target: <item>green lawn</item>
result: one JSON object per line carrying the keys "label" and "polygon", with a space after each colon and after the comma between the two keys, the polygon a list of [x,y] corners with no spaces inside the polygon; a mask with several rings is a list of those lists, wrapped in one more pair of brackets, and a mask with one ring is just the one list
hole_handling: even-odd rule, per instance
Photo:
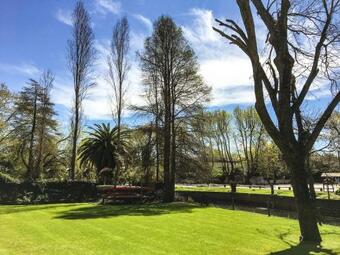
{"label": "green lawn", "polygon": [[22,206],[0,206],[0,254],[8,255],[31,254],[79,254],[83,255],[90,254],[240,254],[312,254],[312,250],[316,254],[340,254],[340,227],[325,225],[321,227],[322,235],[324,240],[323,247],[319,248],[309,245],[297,245],[299,233],[298,228],[298,223],[294,220],[240,211],[235,211],[212,207],[201,207],[195,204],[181,203],[171,204],[134,205],[118,206],[102,206],[94,204],[66,204]]}
{"label": "green lawn", "polygon": [[[192,187],[186,186],[188,187],[181,186],[177,186],[176,189],[178,191],[199,191],[220,192],[229,192],[231,191],[229,187],[227,185],[226,188],[222,187]],[[237,192],[240,193],[245,193],[262,194],[266,194],[270,195],[271,192],[270,189],[259,188],[255,188],[237,187]],[[285,190],[275,190],[275,194],[277,195],[284,196],[293,196],[293,191]],[[326,199],[328,199],[328,194],[325,192],[316,192],[317,198]],[[333,193],[330,193],[331,197],[331,199],[340,200],[340,196]]]}

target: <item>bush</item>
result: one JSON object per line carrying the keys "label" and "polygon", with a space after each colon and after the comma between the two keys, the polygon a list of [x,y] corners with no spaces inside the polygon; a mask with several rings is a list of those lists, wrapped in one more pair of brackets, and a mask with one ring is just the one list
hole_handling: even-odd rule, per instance
{"label": "bush", "polygon": [[335,194],[340,196],[340,187],[336,192],[335,190]]}
{"label": "bush", "polygon": [[93,201],[97,199],[97,191],[96,187],[94,183],[82,182],[48,182],[46,183],[0,183],[0,204],[22,204],[41,203],[74,202],[78,202]]}

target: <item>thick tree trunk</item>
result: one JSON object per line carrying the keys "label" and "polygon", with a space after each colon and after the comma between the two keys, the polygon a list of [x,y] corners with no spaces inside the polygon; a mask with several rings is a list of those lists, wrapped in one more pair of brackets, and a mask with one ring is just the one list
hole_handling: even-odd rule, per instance
{"label": "thick tree trunk", "polygon": [[[171,196],[171,201],[174,201],[175,197],[175,184],[176,166],[176,140],[175,123],[174,116],[172,116],[171,129],[171,172],[170,176],[171,182],[170,190],[169,192]],[[172,115],[174,115],[174,111],[173,110]]]}
{"label": "thick tree trunk", "polygon": [[301,240],[303,241],[321,243],[321,238],[317,223],[317,217],[316,212],[310,193],[308,186],[308,170],[306,164],[306,157],[297,151],[293,155],[286,157],[286,161],[290,169],[291,175],[291,179],[293,187],[294,195],[297,209],[301,235]]}
{"label": "thick tree trunk", "polygon": [[171,144],[171,117],[170,96],[170,92],[168,87],[166,87],[164,92],[164,106],[165,110],[164,117],[165,120],[164,125],[164,129],[163,133],[164,137],[164,149],[163,147],[164,155],[163,163],[164,171],[164,187],[163,202],[171,202],[173,201],[171,189],[171,175],[170,170],[171,170],[170,166]]}
{"label": "thick tree trunk", "polygon": [[156,116],[156,182],[158,185],[159,181],[159,177],[160,163],[160,159],[159,142],[159,129],[158,116]]}
{"label": "thick tree trunk", "polygon": [[236,190],[237,186],[237,183],[235,181],[231,181],[233,182],[230,182],[230,186],[231,190],[232,193],[236,193],[237,189]]}
{"label": "thick tree trunk", "polygon": [[28,162],[27,177],[29,180],[30,181],[34,181],[34,157],[33,153],[34,147],[35,134],[37,113],[37,99],[38,93],[37,88],[37,84],[35,84],[34,97],[33,111],[32,124],[30,135],[29,156]]}

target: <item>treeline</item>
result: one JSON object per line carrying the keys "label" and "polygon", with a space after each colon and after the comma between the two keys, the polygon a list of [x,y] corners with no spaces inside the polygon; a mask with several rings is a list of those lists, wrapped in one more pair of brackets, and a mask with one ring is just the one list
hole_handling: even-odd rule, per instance
{"label": "treeline", "polygon": [[[207,111],[201,107],[175,120],[176,132],[174,141],[175,167],[175,182],[198,183],[206,183],[210,182],[232,184],[255,182],[261,179],[272,185],[278,179],[289,178],[289,172],[277,147],[271,141],[253,107],[243,109],[236,107],[233,112],[221,111]],[[53,75],[48,70],[37,80],[31,80],[17,93],[11,92],[4,83],[0,85],[1,114],[0,119],[1,130],[0,139],[0,169],[1,181],[11,182],[20,181],[61,181],[70,180],[69,165],[72,145],[70,137],[65,135],[57,121],[53,103],[50,98],[50,92],[53,86]],[[123,126],[120,139],[121,152],[117,155],[117,126],[112,128],[107,123],[90,128],[89,133],[83,133],[83,139],[80,145],[77,160],[76,180],[93,181],[101,181],[100,171],[108,167],[113,173],[118,161],[121,165],[121,172],[117,183],[130,183],[148,185],[164,182],[164,114],[163,103],[157,106],[159,110],[157,114],[149,110],[156,107],[148,98],[148,103],[138,111],[146,110],[151,122],[135,128]],[[320,139],[320,150],[312,151],[309,162],[312,174],[317,177],[323,172],[333,171],[339,168],[339,113],[335,112]],[[112,148],[105,148],[105,140],[112,143]]]}

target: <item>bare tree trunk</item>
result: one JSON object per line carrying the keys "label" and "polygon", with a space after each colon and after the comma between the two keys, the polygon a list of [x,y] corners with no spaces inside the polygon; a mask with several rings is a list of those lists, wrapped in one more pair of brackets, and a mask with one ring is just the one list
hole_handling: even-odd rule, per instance
{"label": "bare tree trunk", "polygon": [[292,183],[297,210],[301,234],[302,241],[314,241],[321,242],[321,237],[318,229],[316,211],[313,203],[310,197],[310,193],[307,181],[306,176],[308,176],[306,164],[306,157],[299,152],[297,151],[292,155],[286,156],[287,164],[290,170]]}
{"label": "bare tree trunk", "polygon": [[116,188],[120,171],[121,167],[121,156],[120,158],[121,152],[121,95],[121,89],[122,84],[120,84],[119,87],[120,87],[119,92],[119,102],[117,118],[117,149],[118,159],[116,165],[116,170],[114,180],[114,187]]}
{"label": "bare tree trunk", "polygon": [[33,181],[34,177],[34,157],[33,153],[35,136],[36,123],[37,109],[37,102],[38,96],[37,83],[34,83],[34,97],[33,108],[32,125],[30,133],[29,152],[28,166],[27,171],[27,178],[31,181]]}
{"label": "bare tree trunk", "polygon": [[163,163],[164,171],[164,194],[163,201],[166,202],[171,202],[173,201],[172,197],[171,186],[171,169],[170,165],[171,155],[171,119],[170,90],[170,86],[167,84],[165,84],[164,93],[164,106],[165,110],[164,115],[164,149],[163,147],[164,155],[164,159]]}
{"label": "bare tree trunk", "polygon": [[[174,201],[175,197],[175,186],[176,166],[176,136],[175,117],[175,102],[172,102],[172,107],[171,126],[171,185],[169,193],[171,194],[171,200]],[[174,94],[171,96],[174,97]]]}
{"label": "bare tree trunk", "polygon": [[39,143],[37,155],[37,160],[35,166],[36,171],[39,172],[37,175],[41,172],[42,168],[41,166],[43,153],[44,145],[43,147],[45,132],[45,118],[43,115],[41,126],[41,130],[39,136]]}
{"label": "bare tree trunk", "polygon": [[316,194],[314,186],[314,180],[312,172],[310,165],[310,155],[308,155],[307,158],[306,162],[306,166],[308,171],[308,182],[310,193],[311,198],[314,200],[316,199]]}
{"label": "bare tree trunk", "polygon": [[160,158],[159,141],[160,143],[159,138],[159,128],[158,117],[156,117],[156,125],[155,123],[156,129],[156,183],[159,183],[159,179],[160,165]]}
{"label": "bare tree trunk", "polygon": [[160,154],[159,145],[160,141],[159,136],[159,113],[158,93],[158,88],[156,83],[154,87],[155,89],[155,104],[156,110],[155,123],[155,127],[156,133],[155,131],[156,139],[156,183],[159,183],[159,179],[160,161]]}
{"label": "bare tree trunk", "polygon": [[72,139],[72,149],[71,156],[70,175],[70,180],[73,181],[75,180],[76,162],[77,148],[79,133],[79,120],[80,122],[79,113],[79,101],[76,97],[75,104],[75,113],[73,122]]}
{"label": "bare tree trunk", "polygon": [[[164,155],[163,165],[164,169],[164,202],[170,202],[172,201],[171,188],[171,183],[170,164],[171,143],[170,128],[170,123],[165,123],[164,128],[164,149],[163,147]],[[167,117],[167,113],[165,113],[165,117]]]}

